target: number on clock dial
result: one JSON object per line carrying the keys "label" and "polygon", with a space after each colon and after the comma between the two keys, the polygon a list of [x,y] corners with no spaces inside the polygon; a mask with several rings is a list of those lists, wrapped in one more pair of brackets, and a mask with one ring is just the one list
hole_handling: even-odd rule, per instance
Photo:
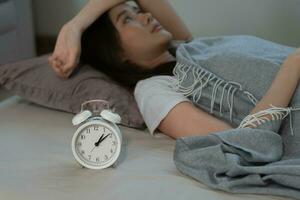
{"label": "number on clock dial", "polygon": [[[101,129],[99,125],[92,125],[87,127],[79,134],[79,135],[77,143],[81,145],[77,145],[78,151],[81,155],[86,161],[95,163],[99,164],[107,161],[113,156],[116,151],[117,145],[117,139],[114,135],[109,129],[105,127],[102,128]],[[104,139],[99,145],[100,146],[95,146],[95,143],[98,141],[102,134],[104,138],[108,133],[110,135]]]}

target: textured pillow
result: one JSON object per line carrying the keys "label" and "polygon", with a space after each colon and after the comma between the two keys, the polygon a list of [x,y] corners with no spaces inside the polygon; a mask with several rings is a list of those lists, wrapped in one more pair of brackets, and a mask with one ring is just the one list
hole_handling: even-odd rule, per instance
{"label": "textured pillow", "polygon": [[57,76],[48,64],[48,58],[51,54],[47,54],[34,58],[3,65],[0,65],[0,85],[2,85],[11,92],[27,100],[46,107],[68,112],[73,113],[78,113],[81,108],[81,104],[85,101],[95,99],[102,99],[107,100],[114,109],[122,118],[121,124],[133,128],[145,128],[144,121],[134,98],[133,91],[124,87],[104,74],[87,65],[80,64],[77,71],[76,71],[67,79],[63,79]]}

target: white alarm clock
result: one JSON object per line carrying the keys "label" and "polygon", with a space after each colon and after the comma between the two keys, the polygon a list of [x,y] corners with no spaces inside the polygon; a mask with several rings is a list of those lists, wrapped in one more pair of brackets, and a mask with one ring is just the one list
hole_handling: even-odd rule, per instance
{"label": "white alarm clock", "polygon": [[[118,114],[113,112],[109,109],[103,109],[99,115],[93,115],[94,113],[89,110],[85,110],[81,109],[81,112],[74,116],[72,120],[73,125],[78,127],[76,131],[73,136],[71,144],[73,154],[77,162],[83,167],[91,169],[103,169],[111,166],[115,163],[119,156],[121,151],[122,141],[122,135],[120,130],[116,124],[121,123],[121,118]],[[87,102],[91,103],[92,101]]]}

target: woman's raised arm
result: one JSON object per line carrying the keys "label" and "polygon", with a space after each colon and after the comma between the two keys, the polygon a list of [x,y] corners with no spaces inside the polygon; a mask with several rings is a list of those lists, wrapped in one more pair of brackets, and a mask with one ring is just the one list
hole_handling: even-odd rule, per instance
{"label": "woman's raised arm", "polygon": [[59,33],[53,54],[48,59],[50,65],[57,75],[63,78],[67,78],[78,64],[81,51],[81,37],[83,32],[101,15],[109,9],[114,6],[118,4],[127,1],[125,0],[89,0],[87,4],[83,7],[77,15],[63,26]]}
{"label": "woman's raised arm", "polygon": [[[67,78],[78,64],[81,51],[81,38],[82,34],[99,16],[112,7],[118,4],[128,1],[129,0],[89,0],[87,4],[83,7],[77,15],[63,26],[58,36],[53,54],[48,59],[50,65],[57,75],[63,78]],[[143,12],[150,12],[162,25],[165,29],[172,33],[174,40],[183,40],[187,41],[193,39],[192,35],[188,29],[167,0],[135,0]]]}
{"label": "woman's raised arm", "polygon": [[128,0],[89,0],[87,4],[83,7],[75,17],[71,20],[80,31],[83,32],[100,16],[105,12],[116,5],[120,3],[126,2]]}

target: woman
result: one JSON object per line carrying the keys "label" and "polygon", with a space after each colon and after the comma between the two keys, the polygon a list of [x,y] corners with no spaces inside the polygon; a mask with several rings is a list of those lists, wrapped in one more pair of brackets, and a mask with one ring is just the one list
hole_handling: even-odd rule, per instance
{"label": "woman", "polygon": [[[191,34],[170,5],[167,0],[154,0],[150,1],[142,0],[137,0],[138,7],[131,6],[123,0],[90,0],[82,10],[71,21],[64,25],[59,35],[53,55],[49,59],[50,64],[55,72],[61,77],[68,77],[72,72],[79,61],[80,57],[85,61],[95,66],[98,61],[112,67],[115,71],[108,69],[101,69],[124,84],[129,83],[121,79],[126,76],[131,78],[130,86],[135,85],[138,81],[154,75],[167,74],[171,75],[176,62],[176,55],[168,51],[172,44],[172,40],[180,40],[187,41],[192,39]],[[152,115],[144,109],[149,109],[142,106],[144,102],[140,102],[137,98],[138,105],[152,134],[156,128],[165,134],[173,138],[195,135],[205,135],[212,132],[232,129],[233,125],[215,117],[200,109],[181,94],[178,93],[168,98],[176,98],[176,102],[172,99],[164,100],[165,108],[163,114],[158,113],[159,118],[155,120],[148,115]],[[300,73],[300,50],[298,49],[285,59],[278,73],[269,89],[264,96],[251,111],[250,115],[268,108],[270,104],[282,107],[286,107],[289,103],[295,89],[298,84]],[[115,35],[109,34],[105,36],[105,40],[115,41],[115,48],[108,51],[116,50],[109,56],[95,55],[88,53],[88,49],[94,44],[89,36],[98,33],[95,29],[97,19],[99,23],[104,23],[112,29],[115,28]],[[173,80],[168,78],[159,83],[164,83]],[[124,72],[119,77],[116,71]],[[164,28],[155,27],[160,23]],[[167,86],[160,89],[171,90]],[[158,98],[156,104],[162,103]],[[158,83],[156,90],[159,90],[160,86]],[[104,15],[102,20],[98,17]],[[134,72],[135,76],[129,76]],[[168,100],[173,102],[166,104]],[[80,41],[82,39],[82,49]],[[171,91],[173,95],[176,92]],[[106,49],[108,46],[103,45]],[[154,19],[150,13],[154,15]]]}

